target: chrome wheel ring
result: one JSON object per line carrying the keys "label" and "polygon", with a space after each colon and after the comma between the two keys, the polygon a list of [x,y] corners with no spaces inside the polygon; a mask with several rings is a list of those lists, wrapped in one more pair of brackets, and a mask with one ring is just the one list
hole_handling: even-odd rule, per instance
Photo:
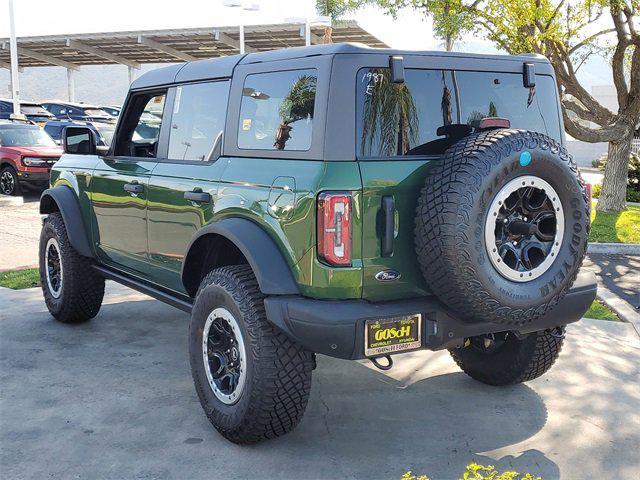
{"label": "chrome wheel ring", "polygon": [[54,298],[59,298],[61,294],[63,286],[63,268],[59,244],[56,238],[49,238],[45,247],[45,257],[44,262],[45,274],[49,291]]}
{"label": "chrome wheel ring", "polygon": [[213,310],[208,317],[203,330],[202,351],[205,370],[209,385],[213,392],[219,400],[228,405],[236,403],[241,396],[246,380],[246,354],[243,336],[238,323],[232,314],[225,308],[220,307]]}
{"label": "chrome wheel ring", "polygon": [[502,187],[495,196],[489,208],[485,223],[485,230],[484,234],[487,253],[493,266],[503,277],[516,282],[526,282],[536,279],[547,271],[555,260],[562,244],[564,233],[564,211],[557,192],[548,182],[536,176],[527,175],[515,178]]}
{"label": "chrome wheel ring", "polygon": [[13,176],[10,171],[6,170],[0,175],[0,187],[3,193],[8,195],[14,192],[15,186],[15,181]]}

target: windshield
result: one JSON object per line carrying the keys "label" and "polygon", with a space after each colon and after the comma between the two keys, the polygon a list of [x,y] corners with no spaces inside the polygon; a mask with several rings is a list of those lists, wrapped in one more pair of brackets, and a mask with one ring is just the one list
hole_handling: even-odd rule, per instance
{"label": "windshield", "polygon": [[52,116],[49,112],[42,107],[38,105],[21,105],[20,108],[22,114],[29,115],[36,115],[45,116],[49,117]]}
{"label": "windshield", "polygon": [[56,145],[49,135],[40,128],[26,128],[0,128],[0,146],[21,147],[55,147]]}
{"label": "windshield", "polygon": [[105,111],[101,109],[98,109],[88,108],[84,110],[86,116],[103,116],[110,117],[110,115]]}
{"label": "windshield", "polygon": [[389,68],[364,68],[357,73],[357,151],[359,157],[394,157],[408,155],[439,155],[459,139],[469,134],[480,119],[487,117],[502,117],[508,119],[512,128],[520,128],[545,134],[562,142],[555,84],[551,76],[537,75],[535,89],[524,88],[521,74],[496,72],[406,69],[404,84],[392,84]]}

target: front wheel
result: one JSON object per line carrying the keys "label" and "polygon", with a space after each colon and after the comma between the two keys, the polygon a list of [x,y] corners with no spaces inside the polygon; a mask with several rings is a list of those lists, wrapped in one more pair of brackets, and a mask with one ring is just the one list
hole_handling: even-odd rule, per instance
{"label": "front wheel", "polygon": [[20,194],[21,190],[17,174],[14,168],[9,166],[6,166],[1,170],[0,175],[0,192],[5,195],[14,196]]}
{"label": "front wheel", "polygon": [[535,379],[547,372],[552,366],[558,357],[562,347],[563,339],[562,329],[558,328],[553,331],[538,331],[521,338],[510,332],[477,336],[468,339],[463,347],[448,350],[459,367],[467,374],[476,380],[489,385],[498,386],[520,383]]}
{"label": "front wheel", "polygon": [[313,363],[313,353],[306,350],[268,322],[264,309],[263,298],[252,270],[248,265],[235,265],[212,270],[203,280],[195,299],[189,333],[189,351],[192,375],[201,405],[213,426],[227,439],[237,444],[248,444],[283,435],[297,426],[305,411],[309,396]]}
{"label": "front wheel", "polygon": [[86,321],[97,315],[103,300],[105,285],[104,278],[100,276],[93,270],[89,259],[79,254],[73,247],[69,241],[64,222],[60,213],[56,212],[48,215],[43,225],[40,238],[39,255],[40,277],[45,303],[50,313],[59,321],[65,323],[78,323]]}

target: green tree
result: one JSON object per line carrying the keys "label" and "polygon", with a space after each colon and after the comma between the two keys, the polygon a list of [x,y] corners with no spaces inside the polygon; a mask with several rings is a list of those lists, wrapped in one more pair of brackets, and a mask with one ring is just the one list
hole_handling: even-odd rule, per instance
{"label": "green tree", "polygon": [[[601,196],[597,206],[598,211],[620,211],[625,208],[625,188],[629,165],[631,141],[640,123],[640,0],[474,0],[377,0],[377,4],[393,15],[402,7],[411,7],[433,18],[435,34],[450,46],[466,31],[473,30],[484,35],[501,49],[512,54],[533,52],[544,55],[551,61],[556,73],[566,131],[574,138],[588,142],[609,142],[608,156]],[[611,63],[619,107],[615,113],[597,101],[578,81],[577,73],[586,60],[597,54],[605,56]],[[608,24],[599,30],[594,30],[595,25]]]}
{"label": "green tree", "polygon": [[423,17],[429,17],[433,19],[433,29],[435,36],[443,41],[446,51],[452,51],[456,41],[460,40],[463,34],[474,29],[475,9],[479,6],[480,0],[475,1],[470,3],[466,3],[461,0],[378,0],[370,3],[375,3],[384,10],[395,17],[400,9],[409,7],[414,9],[420,13]]}

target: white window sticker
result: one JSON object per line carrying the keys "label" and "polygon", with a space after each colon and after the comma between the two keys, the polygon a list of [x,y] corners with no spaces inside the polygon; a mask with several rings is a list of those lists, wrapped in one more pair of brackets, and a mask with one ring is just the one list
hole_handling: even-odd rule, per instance
{"label": "white window sticker", "polygon": [[180,102],[181,98],[182,89],[181,85],[176,88],[176,94],[174,102],[174,109],[173,114],[175,114],[179,113]]}

